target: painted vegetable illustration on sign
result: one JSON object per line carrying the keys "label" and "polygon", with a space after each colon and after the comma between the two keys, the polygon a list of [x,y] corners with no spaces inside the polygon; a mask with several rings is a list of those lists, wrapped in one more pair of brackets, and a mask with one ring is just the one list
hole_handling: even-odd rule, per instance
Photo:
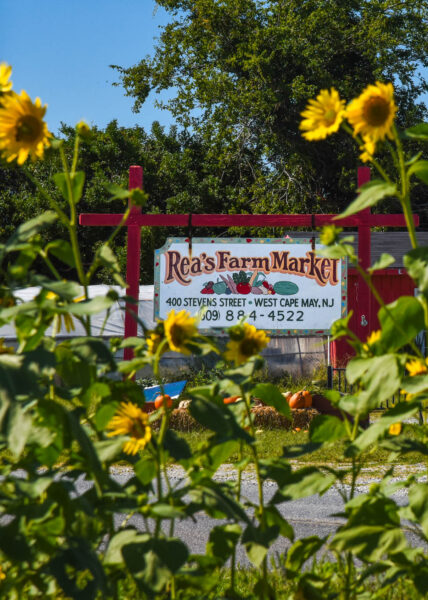
{"label": "painted vegetable illustration on sign", "polygon": [[266,276],[262,273],[258,273],[258,271],[250,272],[238,271],[240,272],[224,275],[220,275],[217,282],[211,281],[205,282],[200,294],[237,294],[246,295],[250,294],[259,295],[272,295],[276,294],[283,295],[293,295],[298,293],[299,287],[294,283],[287,281],[278,281],[273,284],[268,282]]}
{"label": "painted vegetable illustration on sign", "polygon": [[242,294],[249,294],[251,291],[250,278],[243,270],[238,273],[233,273],[233,280],[236,286],[237,293]]}

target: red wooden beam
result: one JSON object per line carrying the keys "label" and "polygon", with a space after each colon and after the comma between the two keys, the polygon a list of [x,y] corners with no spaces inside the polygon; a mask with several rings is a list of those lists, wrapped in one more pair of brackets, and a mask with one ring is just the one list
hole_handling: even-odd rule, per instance
{"label": "red wooden beam", "polygon": [[[380,226],[389,227],[405,227],[405,220],[402,214],[358,214],[339,220],[334,219],[337,215],[333,214],[297,215],[293,214],[275,215],[257,214],[253,215],[239,214],[233,215],[211,214],[139,214],[131,213],[126,222],[126,226],[140,226],[187,227],[190,220],[192,227],[281,227],[319,227],[332,223],[342,227],[357,227],[363,225],[374,227]],[[122,219],[123,214],[106,214],[84,213],[79,215],[79,224],[86,226],[118,226]],[[419,215],[413,215],[415,226],[419,225]]]}

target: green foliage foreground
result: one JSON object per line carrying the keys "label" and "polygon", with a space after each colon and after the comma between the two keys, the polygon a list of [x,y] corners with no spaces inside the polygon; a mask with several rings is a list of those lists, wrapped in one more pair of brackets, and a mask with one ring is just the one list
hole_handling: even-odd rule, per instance
{"label": "green foliage foreground", "polygon": [[[230,561],[228,588],[220,593],[224,598],[276,598],[276,586],[268,571],[268,550],[280,535],[292,543],[279,565],[288,597],[298,599],[365,598],[374,581],[378,587],[369,597],[383,597],[399,579],[403,588],[420,595],[428,593],[428,483],[411,476],[401,481],[393,480],[394,468],[364,495],[355,493],[368,448],[387,452],[394,461],[411,452],[426,466],[428,451],[426,432],[410,437],[401,422],[416,415],[428,392],[428,365],[412,342],[415,335],[428,326],[428,249],[416,247],[406,256],[406,267],[420,289],[419,297],[403,297],[379,310],[381,329],[364,344],[352,335],[345,319],[334,324],[335,336],[347,336],[358,354],[347,367],[347,378],[357,391],[352,395],[331,394],[330,400],[353,421],[320,415],[312,422],[309,441],[284,448],[280,457],[260,457],[249,402],[254,395],[287,416],[290,410],[276,386],[253,380],[263,361],[256,355],[266,342],[265,335],[244,323],[231,328],[225,356],[229,361],[222,378],[192,390],[191,415],[211,432],[195,449],[167,427],[171,408],[165,405],[148,419],[141,409],[141,388],[131,379],[137,369],[150,364],[158,378],[161,354],[168,348],[201,354],[218,350],[215,341],[198,336],[194,317],[173,313],[144,339],[112,340],[109,346],[91,335],[91,315],[111,306],[118,296],[111,292],[102,298],[88,299],[87,287],[98,268],[108,268],[117,282],[124,284],[108,242],[99,247],[91,265],[83,265],[77,239],[76,207],[83,190],[84,172],[77,171],[80,125],[71,169],[60,143],[56,143],[65,169],[53,179],[63,199],[60,205],[52,199],[50,211],[21,225],[0,249],[2,271],[1,324],[15,323],[18,349],[0,346],[0,448],[3,452],[0,486],[0,594],[7,598],[120,598],[126,589],[146,599],[209,597],[218,584],[218,570]],[[343,499],[343,524],[328,539],[315,536],[296,540],[292,526],[278,510],[284,503],[327,491],[336,485]],[[409,182],[412,175],[428,181],[428,163],[417,156],[405,164],[403,149],[397,147],[400,186],[375,181],[363,189],[347,214],[378,202],[387,194],[396,195],[410,217]],[[175,534],[175,522],[194,519],[199,513],[220,520],[210,533],[205,554],[194,554]],[[345,468],[310,464],[296,466],[293,460],[340,441],[347,461]],[[401,388],[408,394],[365,431],[359,425],[368,413]],[[241,478],[250,454],[257,479],[258,499],[254,504],[241,499]],[[243,593],[235,557],[238,543],[243,545],[255,571]],[[55,334],[62,319],[70,327],[74,318],[82,323],[87,335],[59,342]],[[236,453],[243,459],[236,462],[236,480],[225,482],[212,479],[219,467]],[[327,254],[355,258],[346,239],[336,244],[334,230],[326,232]],[[59,219],[70,238],[43,243],[43,229]],[[122,484],[113,478],[110,465],[124,459],[132,470],[132,477]],[[187,476],[179,487],[168,477],[167,462],[180,463]],[[15,289],[35,285],[41,288],[32,302],[19,303]],[[315,568],[310,561],[321,551],[334,558],[334,568]],[[144,194],[115,188],[112,195],[144,204]],[[127,363],[116,360],[116,351],[126,346],[134,348],[135,358]],[[59,263],[74,267],[79,281],[63,281]],[[407,490],[408,503],[402,508],[390,496],[400,488]],[[423,125],[405,134],[428,141],[428,125]],[[402,523],[420,539],[420,547],[410,547]],[[43,259],[52,276],[40,275],[34,266],[36,258]],[[262,485],[268,479],[276,487],[272,498],[267,502]],[[224,396],[241,395],[243,402],[224,406]],[[76,496],[76,482],[83,477],[90,486]],[[134,515],[142,516],[143,526],[138,530],[129,519]],[[391,257],[384,257],[372,270],[388,265]],[[149,426],[159,416],[162,422],[158,432]],[[118,527],[113,520],[118,513],[126,515]]]}

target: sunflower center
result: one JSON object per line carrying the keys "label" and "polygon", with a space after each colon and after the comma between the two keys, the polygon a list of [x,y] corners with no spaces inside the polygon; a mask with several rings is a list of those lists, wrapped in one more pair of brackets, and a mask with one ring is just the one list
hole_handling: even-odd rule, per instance
{"label": "sunflower center", "polygon": [[337,115],[335,110],[331,108],[325,112],[324,117],[325,122],[329,125],[333,124],[335,120]]}
{"label": "sunflower center", "polygon": [[364,103],[363,114],[366,121],[370,126],[377,127],[383,125],[387,120],[390,114],[390,107],[388,101],[381,97],[377,96],[372,96]]}
{"label": "sunflower center", "polygon": [[170,331],[171,338],[175,346],[180,347],[186,339],[186,331],[179,325],[173,324]]}
{"label": "sunflower center", "polygon": [[16,142],[32,143],[36,142],[41,136],[43,131],[43,122],[39,119],[31,115],[25,115],[19,119],[16,126]]}
{"label": "sunflower center", "polygon": [[240,345],[241,354],[244,356],[250,357],[257,353],[258,351],[258,346],[257,342],[253,339],[248,339],[249,338],[242,340],[242,341]]}

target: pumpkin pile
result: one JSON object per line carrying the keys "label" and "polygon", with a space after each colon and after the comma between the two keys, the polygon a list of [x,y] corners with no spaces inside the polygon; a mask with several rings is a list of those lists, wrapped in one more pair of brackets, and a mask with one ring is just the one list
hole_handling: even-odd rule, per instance
{"label": "pumpkin pile", "polygon": [[309,391],[304,389],[296,392],[297,393],[290,392],[286,392],[282,394],[289,405],[291,409],[297,409],[310,408],[312,405],[312,396]]}

